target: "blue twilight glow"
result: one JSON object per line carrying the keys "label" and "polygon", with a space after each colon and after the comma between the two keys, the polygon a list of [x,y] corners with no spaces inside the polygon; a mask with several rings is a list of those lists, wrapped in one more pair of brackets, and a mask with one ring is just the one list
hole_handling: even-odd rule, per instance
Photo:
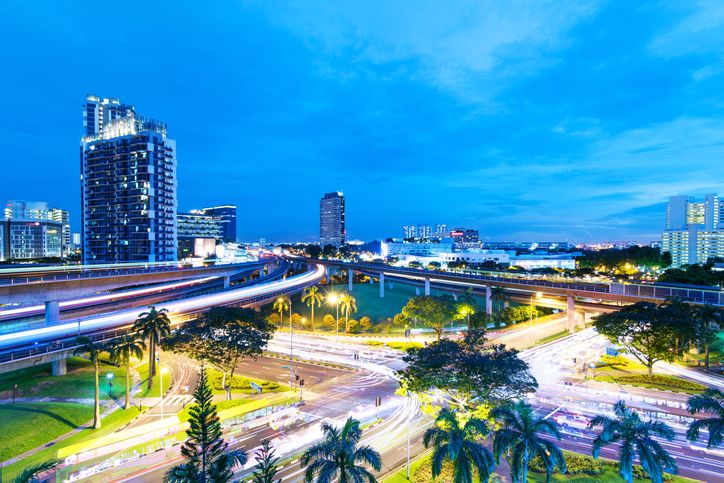
{"label": "blue twilight glow", "polygon": [[2,154],[1,199],[39,199],[70,210],[74,232],[79,228],[78,142],[81,135],[81,107],[87,93],[120,98],[151,118],[164,119],[178,148],[179,206],[182,210],[221,203],[239,204],[239,239],[302,239],[318,237],[318,200],[325,191],[345,191],[349,239],[400,236],[403,223],[444,223],[479,228],[483,237],[515,239],[597,240],[623,238],[658,239],[663,228],[667,195],[724,192],[721,164],[724,157],[724,52],[723,2],[443,2],[336,1],[304,2],[231,1],[227,2],[46,2],[7,0],[0,3],[0,150]]}

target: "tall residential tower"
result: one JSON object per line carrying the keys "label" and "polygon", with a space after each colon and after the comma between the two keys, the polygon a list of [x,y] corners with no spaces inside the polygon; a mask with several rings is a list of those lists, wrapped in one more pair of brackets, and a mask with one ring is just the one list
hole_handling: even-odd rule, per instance
{"label": "tall residential tower", "polygon": [[175,141],[167,138],[166,124],[138,116],[133,106],[122,104],[116,99],[103,99],[89,95],[83,109],[83,122],[85,134],[81,140],[81,188],[83,259],[84,263],[155,262],[176,260],[177,247],[176,218],[177,207],[176,154]]}
{"label": "tall residential tower", "polygon": [[672,266],[677,267],[687,264],[704,263],[710,258],[717,257],[724,257],[724,201],[716,194],[707,194],[702,201],[686,196],[671,196],[667,208],[667,220],[666,227],[662,235],[661,251],[670,253],[672,258]]}
{"label": "tall residential tower", "polygon": [[346,240],[345,217],[345,199],[342,192],[332,192],[324,195],[320,202],[320,246],[328,245],[339,246],[344,245]]}

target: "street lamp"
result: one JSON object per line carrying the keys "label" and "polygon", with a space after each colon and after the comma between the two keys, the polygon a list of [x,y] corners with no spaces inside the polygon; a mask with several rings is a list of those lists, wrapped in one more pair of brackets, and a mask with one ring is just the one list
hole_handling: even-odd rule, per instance
{"label": "street lamp", "polygon": [[336,308],[336,338],[338,341],[339,327],[339,304],[340,298],[337,293],[332,293],[327,297],[329,302],[329,303],[334,304]]}
{"label": "street lamp", "polygon": [[537,293],[531,295],[530,302],[530,318],[529,316],[530,327],[532,330],[533,322],[533,311],[534,309],[533,302],[534,296],[536,299],[540,299],[542,297],[542,293],[540,292],[535,292]]}
{"label": "street lamp", "polygon": [[108,386],[108,392],[109,398],[112,398],[112,380],[114,376],[114,374],[112,373],[108,373],[106,377],[107,378]]}

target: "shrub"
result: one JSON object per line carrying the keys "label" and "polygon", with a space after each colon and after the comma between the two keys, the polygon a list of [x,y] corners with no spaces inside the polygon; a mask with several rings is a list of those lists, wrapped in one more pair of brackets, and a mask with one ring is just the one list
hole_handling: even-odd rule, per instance
{"label": "shrub", "polygon": [[[235,374],[230,382],[231,389],[250,390],[250,382],[253,381],[260,385],[264,391],[272,391],[279,388],[279,384],[272,381],[262,381],[246,378]],[[212,389],[219,391],[223,390],[222,384],[223,376],[222,372],[215,370],[209,370],[208,372],[209,382]]]}
{"label": "shrub", "polygon": [[[594,459],[590,457],[573,453],[563,452],[567,467],[567,473],[570,475],[580,475],[597,476],[604,472],[605,466],[603,461]],[[536,456],[530,463],[529,468],[533,471],[539,473],[545,473],[545,465],[540,457]]]}
{"label": "shrub", "polygon": [[657,386],[663,389],[679,389],[691,391],[704,391],[706,387],[697,383],[669,376],[660,375],[634,374],[632,375],[628,375],[616,376],[615,378],[619,383],[628,384],[633,384],[642,383]]}

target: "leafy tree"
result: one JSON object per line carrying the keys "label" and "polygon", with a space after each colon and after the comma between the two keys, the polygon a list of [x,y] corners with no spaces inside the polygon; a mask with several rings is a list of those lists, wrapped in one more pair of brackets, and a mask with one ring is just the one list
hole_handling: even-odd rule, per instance
{"label": "leafy tree", "polygon": [[653,483],[663,483],[663,471],[677,473],[677,466],[675,461],[654,437],[657,437],[672,441],[675,435],[674,431],[662,421],[655,420],[643,421],[637,412],[628,408],[624,401],[618,401],[614,406],[614,418],[600,415],[593,418],[589,423],[590,429],[600,425],[602,429],[593,442],[592,455],[597,459],[603,446],[611,444],[619,444],[619,473],[627,483],[633,483],[633,466],[635,457],[638,456],[642,466],[649,476]]}
{"label": "leafy tree", "polygon": [[257,464],[252,476],[252,483],[281,483],[281,478],[275,479],[279,471],[278,464],[279,458],[275,456],[275,451],[271,446],[269,439],[264,439],[261,443],[261,447],[256,451],[255,458]]}
{"label": "leafy tree", "polygon": [[322,250],[320,246],[315,244],[308,244],[305,250],[308,257],[311,258],[318,259],[322,253]]}
{"label": "leafy tree", "polygon": [[358,327],[360,331],[367,331],[372,328],[372,322],[369,316],[364,316],[360,318]]}
{"label": "leafy tree", "polygon": [[509,303],[510,299],[510,295],[508,291],[504,287],[500,286],[491,286],[491,300],[495,305],[497,309],[496,311],[499,312]]}
{"label": "leafy tree", "polygon": [[39,483],[44,480],[39,476],[56,468],[60,464],[60,460],[52,459],[24,469],[17,477],[12,480],[12,483]]}
{"label": "leafy tree", "polygon": [[715,415],[707,419],[700,419],[692,422],[687,432],[687,438],[692,441],[698,440],[701,429],[706,429],[709,434],[707,444],[707,448],[709,448],[721,446],[724,439],[724,393],[719,390],[710,388],[704,391],[702,394],[693,396],[688,400],[688,408],[691,414],[704,413],[709,413]]}
{"label": "leafy tree", "polygon": [[335,317],[333,315],[329,314],[325,314],[322,320],[322,323],[324,327],[332,328],[335,327],[336,321]]}
{"label": "leafy tree", "polygon": [[242,450],[231,450],[223,439],[220,422],[208,382],[205,369],[202,367],[198,386],[194,394],[194,403],[190,408],[189,429],[186,431],[188,438],[181,448],[181,454],[185,458],[185,462],[172,468],[165,474],[165,481],[176,483],[196,482],[201,483],[221,483],[231,481],[233,476],[232,470],[235,464],[244,465],[247,460],[247,454]]}
{"label": "leafy tree", "polygon": [[468,330],[474,329],[479,330],[486,331],[490,322],[494,320],[497,328],[499,324],[499,319],[494,319],[493,316],[489,315],[483,311],[479,311],[471,315],[470,318]]}
{"label": "leafy tree", "polygon": [[484,331],[469,330],[463,339],[457,341],[446,339],[434,342],[422,348],[410,348],[403,360],[408,364],[407,368],[399,372],[403,386],[413,392],[420,393],[437,389],[445,392],[453,404],[464,410],[487,403],[489,404],[516,399],[536,390],[537,382],[530,373],[527,363],[520,359],[516,350],[506,349],[504,345],[485,344]]}
{"label": "leafy tree", "polygon": [[457,312],[455,318],[459,320],[465,320],[468,329],[471,329],[470,317],[475,314],[476,308],[466,302],[459,302],[456,306],[456,310]]}
{"label": "leafy tree", "polygon": [[[288,295],[282,295],[275,300],[273,305],[273,309],[279,312],[280,327],[284,321],[283,312],[287,310],[291,311],[291,300]],[[291,312],[290,315],[291,318]]]}
{"label": "leafy tree", "polygon": [[181,325],[166,342],[167,348],[172,351],[188,353],[194,359],[210,364],[223,373],[222,384],[226,392],[227,400],[231,400],[231,389],[230,384],[239,361],[245,357],[256,357],[261,354],[272,336],[274,328],[253,309],[232,307],[214,307],[198,318]]}
{"label": "leafy tree", "polygon": [[336,255],[337,249],[333,246],[335,245],[327,244],[322,249],[322,253],[325,257],[329,257],[334,255],[335,253]]}
{"label": "leafy tree", "polygon": [[74,350],[74,355],[80,355],[87,354],[94,368],[94,429],[99,429],[101,425],[99,397],[99,376],[101,369],[101,355],[105,348],[103,344],[97,343],[86,336],[77,337],[77,343],[78,347]]}
{"label": "leafy tree", "polygon": [[134,323],[133,330],[142,337],[143,341],[148,341],[149,350],[148,375],[148,383],[147,387],[150,391],[153,385],[153,377],[156,373],[156,348],[160,343],[161,340],[169,335],[171,330],[170,325],[170,320],[168,316],[168,310],[164,308],[157,310],[152,304],[148,311],[140,314]]}
{"label": "leafy tree", "polygon": [[315,305],[321,307],[323,300],[323,295],[319,291],[319,286],[312,286],[305,289],[301,299],[307,306],[311,308],[311,330],[314,330],[315,322]]}
{"label": "leafy tree", "polygon": [[426,448],[433,446],[432,463],[432,479],[437,478],[442,471],[443,463],[448,460],[453,465],[453,483],[473,483],[473,471],[477,472],[479,481],[484,482],[488,481],[495,467],[495,462],[492,454],[479,440],[488,435],[489,429],[484,421],[474,417],[461,424],[456,413],[444,407],[439,413],[435,421],[435,426],[427,430],[424,435],[423,441]]}
{"label": "leafy tree", "polygon": [[305,482],[329,483],[337,479],[342,483],[376,483],[376,478],[365,466],[371,466],[374,470],[379,471],[382,463],[380,454],[369,446],[359,446],[362,433],[358,421],[352,418],[348,418],[341,430],[324,421],[321,427],[324,434],[322,441],[314,444],[305,451],[300,460],[301,467],[306,468],[305,475]]}
{"label": "leafy tree", "polygon": [[112,363],[123,364],[126,369],[126,385],[124,409],[128,409],[131,405],[130,398],[131,387],[130,368],[130,363],[132,356],[140,360],[143,355],[143,349],[142,342],[136,334],[127,334],[114,340],[109,344],[108,349]]}
{"label": "leafy tree", "polygon": [[613,342],[625,348],[634,357],[647,367],[649,376],[653,371],[653,365],[658,361],[662,360],[671,362],[682,353],[680,342],[682,335],[682,327],[671,316],[671,309],[646,302],[637,302],[618,311],[600,315],[594,318],[594,326],[597,331]]}
{"label": "leafy tree", "polygon": [[506,455],[511,468],[511,477],[513,482],[527,482],[527,474],[529,463],[537,456],[541,458],[546,469],[547,482],[551,481],[552,473],[557,469],[563,473],[567,471],[565,459],[560,449],[553,443],[544,438],[548,436],[560,440],[560,434],[557,426],[552,420],[543,418],[535,418],[531,406],[520,401],[514,405],[495,407],[489,414],[501,427],[494,433],[493,452],[498,464],[502,455]]}
{"label": "leafy tree", "polygon": [[707,304],[696,308],[694,313],[695,321],[695,335],[697,343],[704,346],[704,363],[705,371],[709,372],[710,362],[710,346],[717,338],[719,332],[724,324],[724,315],[721,308]]}
{"label": "leafy tree", "polygon": [[539,315],[539,311],[533,307],[532,309],[529,305],[521,305],[523,306],[511,307],[507,307],[498,313],[498,318],[508,325],[515,324],[528,321],[532,318],[537,318]]}
{"label": "leafy tree", "polygon": [[403,317],[407,320],[415,319],[419,320],[435,331],[438,341],[442,338],[444,326],[456,317],[456,309],[452,297],[446,296],[417,296],[409,299],[407,303],[402,309]]}
{"label": "leafy tree", "polygon": [[291,316],[291,322],[294,327],[302,327],[302,316],[298,313],[293,313]]}
{"label": "leafy tree", "polygon": [[670,255],[663,254],[657,249],[652,247],[638,246],[634,246],[623,249],[609,249],[593,251],[584,251],[582,256],[577,258],[577,265],[583,268],[591,268],[608,273],[621,273],[629,271],[633,268],[640,267],[651,270],[663,269],[671,264]]}
{"label": "leafy tree", "polygon": [[340,296],[339,303],[340,308],[345,319],[345,332],[349,332],[349,318],[351,314],[357,311],[356,298],[350,294],[346,293]]}
{"label": "leafy tree", "polygon": [[279,314],[275,312],[272,312],[265,317],[265,319],[269,324],[277,326],[280,325],[281,322]]}

